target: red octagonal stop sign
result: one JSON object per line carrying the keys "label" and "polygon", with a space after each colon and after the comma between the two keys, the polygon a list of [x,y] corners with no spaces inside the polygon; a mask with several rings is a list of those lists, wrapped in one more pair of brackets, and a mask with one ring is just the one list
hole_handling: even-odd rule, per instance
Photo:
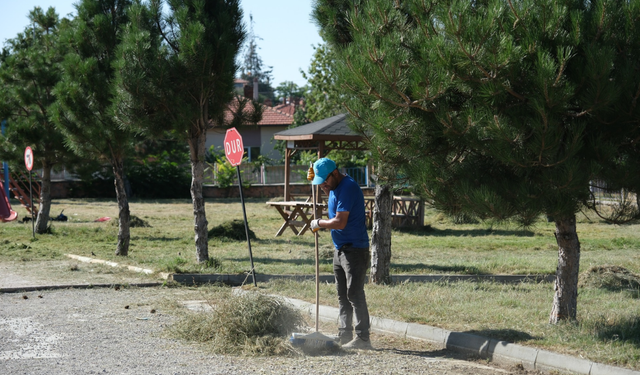
{"label": "red octagonal stop sign", "polygon": [[240,165],[244,154],[244,150],[243,145],[242,138],[238,131],[234,127],[227,130],[224,142],[225,155],[232,166],[236,166]]}

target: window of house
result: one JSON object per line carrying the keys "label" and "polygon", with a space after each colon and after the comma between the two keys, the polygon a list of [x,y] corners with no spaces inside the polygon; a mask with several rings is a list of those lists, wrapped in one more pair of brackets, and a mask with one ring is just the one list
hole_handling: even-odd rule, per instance
{"label": "window of house", "polygon": [[249,162],[254,161],[259,155],[260,157],[260,147],[244,147],[245,155],[248,159]]}

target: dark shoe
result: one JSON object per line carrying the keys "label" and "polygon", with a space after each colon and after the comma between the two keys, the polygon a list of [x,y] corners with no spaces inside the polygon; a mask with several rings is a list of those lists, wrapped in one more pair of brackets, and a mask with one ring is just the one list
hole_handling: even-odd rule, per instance
{"label": "dark shoe", "polygon": [[351,336],[340,336],[338,339],[340,346],[345,345],[353,340],[353,337]]}
{"label": "dark shoe", "polygon": [[372,350],[373,348],[371,344],[370,340],[364,340],[359,337],[357,337],[352,340],[346,344],[342,345],[343,350],[344,349],[353,349],[368,350]]}
{"label": "dark shoe", "polygon": [[353,340],[353,330],[349,331],[346,330],[338,332],[338,342],[341,344],[339,345],[343,345],[347,343],[352,340]]}

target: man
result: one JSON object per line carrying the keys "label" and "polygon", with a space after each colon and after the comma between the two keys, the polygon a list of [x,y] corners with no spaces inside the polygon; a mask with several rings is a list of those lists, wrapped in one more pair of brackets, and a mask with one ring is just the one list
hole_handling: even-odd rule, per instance
{"label": "man", "polygon": [[[369,242],[365,220],[365,213],[364,196],[358,184],[349,176],[341,173],[337,170],[335,162],[327,158],[321,158],[314,163],[314,178],[311,184],[318,185],[328,196],[328,220],[320,219],[311,221],[311,228],[314,232],[322,228],[331,229],[331,234],[335,249],[333,264],[339,302],[339,338],[343,348],[352,349],[372,349],[369,335],[370,323],[364,288],[366,273],[370,261]],[[353,335],[353,318],[355,314],[355,339]]]}

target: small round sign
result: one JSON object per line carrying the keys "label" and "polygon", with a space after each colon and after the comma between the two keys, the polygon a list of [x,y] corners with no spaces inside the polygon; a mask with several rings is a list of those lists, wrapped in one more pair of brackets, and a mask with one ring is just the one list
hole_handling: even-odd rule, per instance
{"label": "small round sign", "polygon": [[28,171],[31,171],[33,167],[34,162],[34,158],[32,149],[28,146],[27,146],[25,150],[24,155],[25,165]]}
{"label": "small round sign", "polygon": [[224,142],[225,155],[232,166],[237,166],[241,164],[244,153],[243,143],[242,138],[238,131],[234,127],[227,130]]}

